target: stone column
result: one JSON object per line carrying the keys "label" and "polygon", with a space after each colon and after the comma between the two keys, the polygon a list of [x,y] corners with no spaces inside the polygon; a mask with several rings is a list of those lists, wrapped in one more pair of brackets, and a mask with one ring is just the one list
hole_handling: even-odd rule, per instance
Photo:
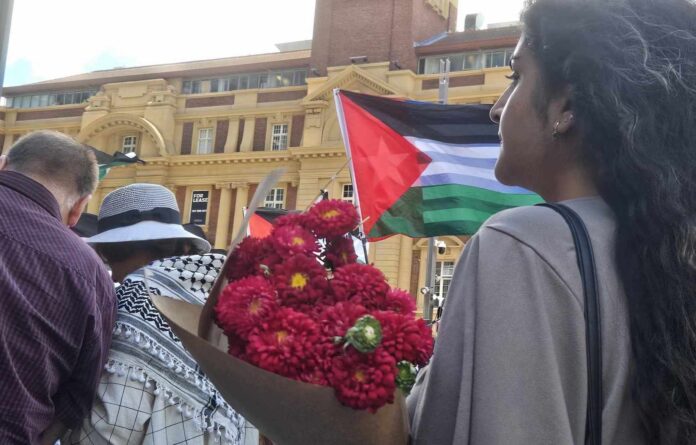
{"label": "stone column", "polygon": [[252,151],[253,147],[254,134],[255,126],[255,118],[251,117],[245,118],[245,119],[242,139],[240,149],[241,152],[247,152]]}
{"label": "stone column", "polygon": [[235,117],[229,119],[227,139],[224,148],[224,153],[230,153],[235,152],[237,145],[239,133],[239,118]]}
{"label": "stone column", "polygon": [[404,236],[400,236],[401,240],[400,247],[399,259],[398,282],[397,286],[402,289],[408,291],[410,286],[413,254],[413,241],[411,238]]}
{"label": "stone column", "polygon": [[217,184],[216,187],[221,190],[219,208],[217,219],[217,225],[215,237],[215,243],[214,247],[220,249],[226,249],[228,246],[230,213],[232,212],[231,205],[232,192],[230,184]]}
{"label": "stone column", "polygon": [[236,186],[236,203],[234,211],[233,230],[232,236],[236,236],[242,223],[244,216],[243,210],[245,206],[246,208],[248,198],[249,188],[248,184],[241,184]]}

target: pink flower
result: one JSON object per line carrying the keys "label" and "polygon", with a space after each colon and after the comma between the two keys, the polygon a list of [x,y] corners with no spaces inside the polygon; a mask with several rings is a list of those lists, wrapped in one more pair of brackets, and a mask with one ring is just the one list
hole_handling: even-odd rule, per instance
{"label": "pink flower", "polygon": [[310,232],[303,228],[298,226],[282,226],[274,229],[270,237],[271,243],[276,252],[281,256],[294,255],[309,255],[319,251],[318,243],[316,239]]}
{"label": "pink flower", "polygon": [[393,288],[387,294],[384,306],[380,309],[393,311],[413,317],[416,309],[416,304],[413,296],[409,293],[401,289]]}
{"label": "pink flower", "polygon": [[323,297],[327,296],[329,286],[324,267],[318,262],[316,258],[303,255],[294,255],[276,266],[273,271],[272,280],[279,294],[281,304],[297,308],[301,308],[307,305],[313,306]]}
{"label": "pink flower", "polygon": [[285,226],[296,226],[306,228],[306,215],[303,213],[289,213],[276,219],[273,223],[274,227],[278,228]]}
{"label": "pink flower", "polygon": [[373,413],[387,403],[393,403],[396,386],[396,363],[393,357],[380,348],[371,353],[363,354],[351,349],[333,358],[331,370],[327,373],[328,381],[335,390],[338,400],[345,405],[357,409],[366,409]]}
{"label": "pink flower", "polygon": [[350,301],[364,306],[368,309],[380,309],[384,304],[386,296],[390,289],[382,272],[370,265],[356,264],[350,264],[337,268],[334,272],[334,276],[330,283],[337,301]]}
{"label": "pink flower", "polygon": [[342,266],[355,263],[357,260],[357,256],[353,244],[353,240],[345,237],[339,237],[330,240],[327,244],[325,255],[326,260],[332,269],[335,269]]}
{"label": "pink flower", "polygon": [[267,280],[259,276],[252,276],[235,281],[226,286],[220,294],[215,310],[217,324],[228,334],[233,333],[244,338],[253,328],[276,310],[278,305],[275,290]]}
{"label": "pink flower", "polygon": [[317,367],[316,346],[319,342],[318,326],[311,318],[290,308],[281,308],[254,328],[249,335],[246,351],[249,362],[268,371],[287,377],[296,379],[303,375],[311,374]]}
{"label": "pink flower", "polygon": [[264,240],[250,237],[247,237],[235,248],[228,259],[227,274],[228,279],[232,281],[260,273],[259,264],[261,259],[266,255],[267,250],[267,244]]}
{"label": "pink flower", "polygon": [[425,366],[429,361],[433,351],[433,342],[432,331],[425,323],[423,319],[416,319],[412,316],[386,311],[378,311],[373,314],[381,324],[382,330],[382,337],[381,348],[388,352],[397,362],[404,360],[420,366]]}
{"label": "pink flower", "polygon": [[369,313],[364,306],[358,304],[347,302],[340,302],[334,305],[324,307],[319,316],[321,332],[328,338],[341,337],[345,336],[346,332],[354,325],[357,319]]}
{"label": "pink flower", "polygon": [[306,225],[320,238],[332,238],[341,236],[353,230],[359,223],[359,219],[357,211],[354,205],[348,202],[334,199],[335,200],[323,200],[312,206],[306,214]]}

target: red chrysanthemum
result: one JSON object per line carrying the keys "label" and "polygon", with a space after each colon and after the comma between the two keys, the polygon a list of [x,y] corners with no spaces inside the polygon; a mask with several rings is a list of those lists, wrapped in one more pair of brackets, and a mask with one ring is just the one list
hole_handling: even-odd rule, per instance
{"label": "red chrysanthemum", "polygon": [[432,355],[433,349],[433,342],[432,331],[426,324],[423,319],[417,319],[411,316],[387,311],[378,311],[373,314],[381,324],[382,330],[382,337],[381,348],[388,352],[398,362],[404,360],[420,366],[425,366]]}
{"label": "red chrysanthemum", "polygon": [[281,304],[299,309],[307,305],[313,305],[328,293],[328,283],[324,267],[312,256],[294,255],[278,265],[273,269],[272,280],[278,293]]}
{"label": "red chrysanthemum", "polygon": [[227,274],[228,279],[232,281],[249,276],[259,274],[260,271],[258,266],[260,259],[266,255],[267,250],[267,244],[264,240],[250,237],[247,237],[241,241],[239,245],[234,250],[228,259]]}
{"label": "red chrysanthemum", "polygon": [[340,200],[323,200],[312,206],[306,214],[306,224],[319,238],[332,238],[341,236],[353,230],[359,224],[359,219],[357,211],[354,205],[348,202]]}
{"label": "red chrysanthemum", "polygon": [[305,227],[306,223],[306,214],[302,213],[289,213],[276,219],[273,223],[274,227],[293,226]]}
{"label": "red chrysanthemum", "polygon": [[357,258],[352,239],[341,237],[340,237],[329,240],[327,244],[325,254],[326,261],[330,264],[331,268],[335,269],[344,265],[356,263]]}
{"label": "red chrysanthemum", "polygon": [[345,405],[357,409],[366,409],[373,413],[386,404],[394,401],[396,369],[396,361],[384,350],[380,348],[371,353],[363,354],[351,349],[346,350],[343,354],[334,357],[330,371],[327,375],[329,382],[334,389],[338,400]]}
{"label": "red chrysanthemum", "polygon": [[274,229],[270,237],[271,243],[276,252],[281,256],[294,255],[306,255],[311,254],[319,250],[318,244],[316,238],[307,230],[298,226],[282,226]]}
{"label": "red chrysanthemum", "polygon": [[265,278],[258,276],[253,276],[231,282],[220,294],[215,310],[217,324],[227,333],[235,333],[243,338],[259,323],[264,320],[277,309],[277,302],[276,293],[272,285]]}
{"label": "red chrysanthemum", "polygon": [[337,301],[350,301],[364,306],[368,309],[378,309],[383,306],[387,294],[390,289],[382,272],[370,265],[358,264],[348,264],[335,270],[331,284],[335,297]]}
{"label": "red chrysanthemum", "polygon": [[309,317],[290,308],[281,308],[252,330],[248,337],[246,352],[249,362],[268,371],[287,377],[297,379],[301,375],[310,373],[317,368],[316,347],[320,340],[318,325]]}
{"label": "red chrysanthemum", "polygon": [[323,310],[319,316],[321,329],[321,333],[328,338],[341,337],[345,336],[346,332],[354,325],[356,320],[364,315],[368,314],[368,310],[364,306],[348,302],[340,302],[334,305],[324,307]]}
{"label": "red chrysanthemum", "polygon": [[392,311],[413,317],[416,309],[416,304],[414,299],[411,294],[401,289],[395,288],[394,289],[390,289],[386,296],[386,299],[383,307],[379,309]]}
{"label": "red chrysanthemum", "polygon": [[313,369],[302,373],[298,376],[297,380],[307,383],[323,386],[329,386],[329,383],[323,370],[320,366]]}

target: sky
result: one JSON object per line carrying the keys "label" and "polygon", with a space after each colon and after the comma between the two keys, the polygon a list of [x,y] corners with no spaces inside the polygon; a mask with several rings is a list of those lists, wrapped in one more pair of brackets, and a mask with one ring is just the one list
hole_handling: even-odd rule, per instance
{"label": "sky", "polygon": [[[275,52],[275,43],[312,39],[314,0],[15,0],[4,84],[10,86],[57,78],[96,70]],[[459,0],[458,28],[462,29],[464,14],[476,12],[482,13],[486,23],[513,21],[518,18],[523,0]]]}

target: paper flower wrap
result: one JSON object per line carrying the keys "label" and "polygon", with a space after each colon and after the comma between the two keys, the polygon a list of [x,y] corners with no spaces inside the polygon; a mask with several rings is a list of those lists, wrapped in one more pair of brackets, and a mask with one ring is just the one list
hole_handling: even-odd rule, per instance
{"label": "paper flower wrap", "polygon": [[407,292],[390,288],[382,272],[370,265],[359,264],[349,234],[358,224],[358,214],[352,204],[337,200],[325,200],[314,205],[305,213],[288,215],[277,220],[270,235],[263,239],[246,238],[231,254],[227,271],[228,285],[221,291],[214,309],[215,322],[229,338],[229,353],[258,367],[297,381],[332,387],[339,402],[351,408],[375,412],[384,405],[393,402],[397,387],[407,394],[413,384],[416,366],[426,365],[432,353],[433,341],[431,331],[423,321],[415,318],[415,304]]}

